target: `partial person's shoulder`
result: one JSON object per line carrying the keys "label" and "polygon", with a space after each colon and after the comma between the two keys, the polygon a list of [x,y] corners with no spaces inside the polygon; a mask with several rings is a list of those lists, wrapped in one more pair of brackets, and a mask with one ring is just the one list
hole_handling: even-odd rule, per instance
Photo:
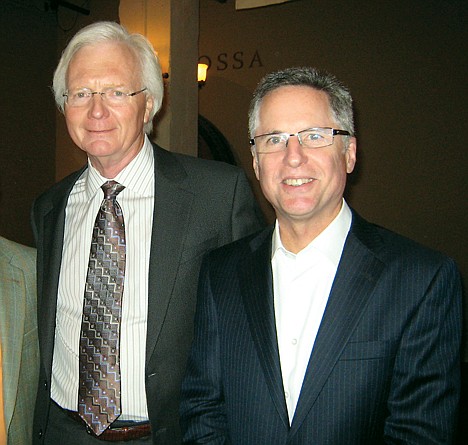
{"label": "partial person's shoulder", "polygon": [[16,259],[14,258],[19,258],[23,261],[29,261],[34,263],[36,256],[36,249],[32,247],[28,246],[12,241],[0,236],[0,255],[6,258],[10,261]]}

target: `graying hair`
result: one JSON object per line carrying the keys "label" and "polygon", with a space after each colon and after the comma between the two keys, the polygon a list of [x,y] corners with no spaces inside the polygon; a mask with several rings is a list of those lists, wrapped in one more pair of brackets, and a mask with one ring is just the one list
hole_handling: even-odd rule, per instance
{"label": "graying hair", "polygon": [[140,64],[139,68],[141,72],[141,80],[142,86],[146,88],[145,94],[153,98],[154,102],[149,121],[145,124],[144,131],[149,134],[152,130],[153,126],[152,119],[159,110],[162,103],[164,91],[161,68],[158,58],[151,44],[145,37],[140,34],[130,34],[124,27],[117,23],[113,22],[96,22],[81,29],[71,40],[63,52],[53,77],[53,91],[56,103],[60,111],[64,112],[65,100],[64,94],[67,92],[67,77],[69,65],[72,59],[79,49],[89,45],[107,42],[114,42],[126,44],[135,55]]}
{"label": "graying hair", "polygon": [[254,137],[259,124],[259,113],[262,102],[265,96],[272,91],[283,86],[307,86],[326,93],[329,99],[332,117],[343,130],[347,130],[354,137],[354,124],[352,98],[347,88],[332,75],[324,71],[320,71],[311,67],[293,67],[268,74],[258,84],[254,92],[249,111],[249,126],[250,138]]}

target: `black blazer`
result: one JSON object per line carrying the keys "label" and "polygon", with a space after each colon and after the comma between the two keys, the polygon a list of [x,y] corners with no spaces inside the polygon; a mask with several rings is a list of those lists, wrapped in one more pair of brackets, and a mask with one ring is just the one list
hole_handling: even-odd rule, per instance
{"label": "black blazer", "polygon": [[[253,232],[261,227],[261,217],[244,173],[239,169],[229,165],[168,152],[155,145],[155,197],[149,273],[148,317],[146,345],[146,367],[145,371],[147,403],[155,444],[180,444],[178,414],[180,386],[192,337],[198,275],[202,257],[205,252]],[[39,337],[41,357],[39,388],[35,411],[33,438],[35,444],[40,444],[48,421],[57,295],[63,243],[66,204],[73,185],[82,173],[84,168],[57,183],[33,204],[32,221],[38,252],[38,305]]]}
{"label": "black blazer", "polygon": [[182,391],[181,420],[186,443],[253,445],[317,445],[436,444],[449,444],[453,435],[459,395],[459,357],[461,330],[461,288],[459,274],[452,260],[391,232],[368,223],[353,212],[353,219],[306,373],[293,421],[289,424],[282,382],[274,316],[271,259],[272,226],[256,235],[221,248],[209,254],[202,266],[195,326],[195,338]]}

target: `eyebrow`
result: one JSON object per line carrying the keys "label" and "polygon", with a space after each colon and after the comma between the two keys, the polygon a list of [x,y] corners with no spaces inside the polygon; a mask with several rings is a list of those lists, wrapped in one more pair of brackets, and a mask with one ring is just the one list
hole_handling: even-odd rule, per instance
{"label": "eyebrow", "polygon": [[[100,86],[100,90],[102,90],[110,88],[127,88],[132,89],[128,87],[127,87],[123,84],[104,84],[101,88]],[[80,90],[84,89],[92,91],[97,91],[95,90],[97,89],[86,86],[76,86],[78,87],[68,88],[70,90]]]}
{"label": "eyebrow", "polygon": [[266,135],[275,134],[286,133],[290,134],[286,131],[276,130],[270,130],[272,131],[268,131],[260,134],[262,135]]}

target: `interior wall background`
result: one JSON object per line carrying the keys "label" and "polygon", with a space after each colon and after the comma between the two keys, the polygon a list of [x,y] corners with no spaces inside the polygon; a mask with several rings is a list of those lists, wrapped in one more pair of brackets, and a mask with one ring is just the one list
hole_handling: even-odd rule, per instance
{"label": "interior wall background", "polygon": [[56,22],[53,14],[45,13],[38,3],[31,0],[1,0],[0,5],[0,46],[2,50],[0,78],[0,235],[21,243],[31,245],[33,240],[29,217],[32,201],[40,191],[44,190],[54,182],[55,168],[55,110],[50,89],[56,54]]}
{"label": "interior wall background", "polygon": [[[270,220],[274,214],[262,197],[252,171],[247,128],[247,111],[253,90],[262,76],[271,71],[291,66],[310,65],[332,72],[349,87],[355,100],[358,147],[358,169],[351,175],[347,198],[350,204],[366,218],[452,256],[460,267],[465,285],[468,279],[468,214],[467,209],[468,183],[467,178],[468,152],[466,148],[467,58],[468,50],[467,3],[456,0],[411,0],[407,2],[387,2],[330,0],[326,2],[299,0],[269,7],[235,11],[235,1],[200,0],[200,31],[199,52],[200,60],[210,65],[206,83],[199,93],[199,112],[219,128],[233,147],[237,160],[247,171],[264,210]],[[468,362],[468,342],[465,340],[464,357]],[[464,311],[468,318],[468,304]]]}

